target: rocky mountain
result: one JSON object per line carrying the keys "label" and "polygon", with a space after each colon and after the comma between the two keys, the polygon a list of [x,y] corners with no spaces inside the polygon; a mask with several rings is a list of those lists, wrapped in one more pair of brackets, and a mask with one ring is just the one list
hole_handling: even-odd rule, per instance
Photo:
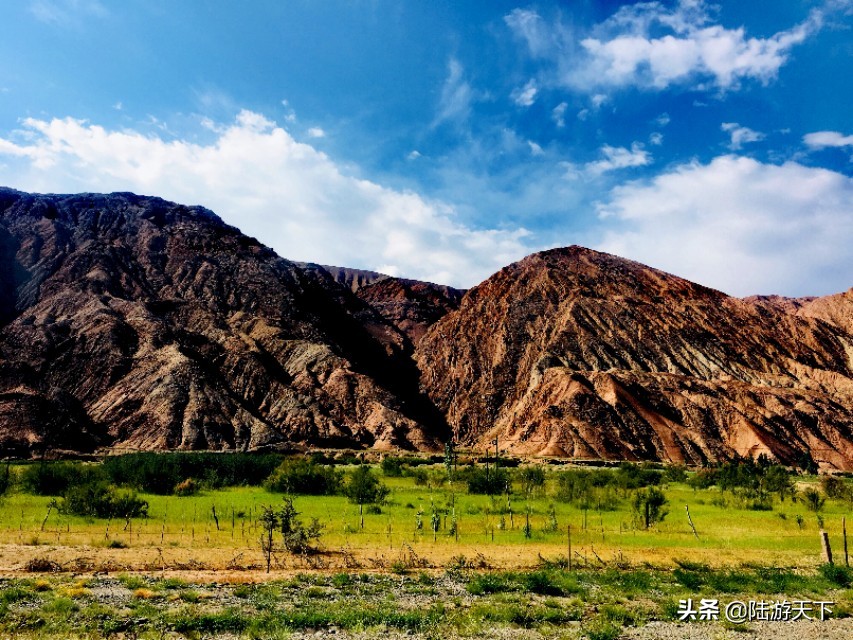
{"label": "rocky mountain", "polygon": [[289,262],[205,210],[132,194],[32,195],[0,188],[0,453],[27,455],[49,449],[243,449],[328,446],[437,449],[449,438],[480,449],[493,443],[517,453],[590,458],[674,461],[688,463],[765,453],[792,465],[813,459],[826,468],[853,470],[853,291],[822,298],[755,297],[741,300],[631,261],[578,247],[543,251],[507,267],[469,291],[353,269]]}
{"label": "rocky mountain", "polygon": [[322,268],[291,263],[225,223],[210,211],[132,194],[41,196],[0,189],[0,440],[6,451],[25,453],[46,448],[84,450],[100,447],[156,449],[249,449],[281,445],[435,448],[445,436],[442,418],[417,391],[417,370],[408,354],[407,337]]}
{"label": "rocky mountain", "polygon": [[338,282],[351,290],[397,328],[408,340],[407,345],[411,351],[429,327],[449,312],[457,308],[465,292],[448,286],[414,280],[398,278],[376,272],[323,265],[319,265],[324,269]]}
{"label": "rocky mountain", "polygon": [[810,456],[826,468],[853,469],[853,339],[849,294],[794,303],[775,300],[740,300],[631,261],[578,247],[539,252],[502,270],[466,293],[458,310],[442,317],[420,341],[416,353],[423,387],[446,417],[458,441],[481,448],[497,439],[501,448],[516,452],[561,456],[697,463],[736,455],[768,454],[792,464]]}
{"label": "rocky mountain", "polygon": [[821,319],[834,325],[849,334],[853,335],[853,288],[845,292],[809,300],[798,309],[796,313],[801,316]]}

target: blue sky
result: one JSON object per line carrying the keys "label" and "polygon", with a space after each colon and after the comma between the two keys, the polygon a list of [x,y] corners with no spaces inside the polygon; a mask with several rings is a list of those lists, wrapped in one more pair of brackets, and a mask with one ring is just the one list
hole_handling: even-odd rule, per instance
{"label": "blue sky", "polygon": [[204,206],[292,259],[372,269],[467,287],[534,250],[577,243],[629,257],[736,295],[779,293],[787,295],[827,294],[853,287],[853,2],[849,0],[756,0],[749,2],[468,2],[334,1],[176,2],[152,0],[35,0],[3,3],[0,48],[0,185],[40,192],[133,191]]}

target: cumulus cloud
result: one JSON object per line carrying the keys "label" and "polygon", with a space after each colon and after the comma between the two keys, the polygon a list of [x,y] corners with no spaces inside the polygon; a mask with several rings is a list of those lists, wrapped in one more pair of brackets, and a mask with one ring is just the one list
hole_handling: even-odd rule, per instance
{"label": "cumulus cloud", "polygon": [[853,135],[846,136],[839,132],[835,131],[821,131],[807,134],[804,136],[803,140],[806,145],[814,149],[820,149],[830,147],[848,147],[853,146]]}
{"label": "cumulus cloud", "polygon": [[730,134],[730,138],[729,149],[733,150],[740,150],[744,144],[760,141],[766,138],[764,134],[743,126],[737,123],[730,122],[721,124],[721,130]]}
{"label": "cumulus cloud", "polygon": [[553,63],[555,83],[577,90],[590,92],[634,86],[652,90],[661,90],[676,85],[727,90],[736,88],[746,79],[767,83],[774,79],[787,60],[792,49],[818,30],[822,24],[823,14],[815,9],[803,23],[765,38],[749,37],[743,27],[729,28],[714,23],[708,6],[701,0],[683,0],[671,9],[659,2],[638,3],[621,7],[609,18],[584,34],[576,34],[559,22],[548,23],[534,11],[517,9],[505,17],[505,22],[514,33],[525,42],[532,57]]}
{"label": "cumulus cloud", "polygon": [[22,130],[7,138],[0,138],[0,157],[4,162],[4,178],[10,186],[35,192],[130,191],[156,195],[187,204],[202,204],[216,211],[225,220],[276,249],[281,255],[290,259],[392,271],[397,275],[462,286],[475,284],[501,267],[530,253],[525,229],[475,229],[461,223],[450,205],[427,199],[411,191],[394,190],[347,174],[330,158],[309,145],[295,140],[288,132],[260,114],[242,110],[233,123],[216,128],[214,141],[204,145],[180,139],[168,140],[131,130],[113,130],[72,118],[23,121]]}
{"label": "cumulus cloud", "polygon": [[592,174],[597,175],[610,171],[627,168],[645,166],[651,163],[652,159],[650,154],[643,149],[643,145],[635,141],[630,149],[605,145],[601,149],[602,159],[588,163],[585,168]]}
{"label": "cumulus cloud", "polygon": [[307,135],[312,138],[322,138],[326,136],[325,132],[322,128],[316,127],[312,127],[307,130]]}
{"label": "cumulus cloud", "polygon": [[853,286],[853,179],[831,170],[808,167],[791,161],[782,165],[765,164],[749,158],[726,154],[706,164],[693,163],[680,166],[649,181],[628,183],[613,189],[607,201],[599,204],[599,213],[608,228],[598,248],[655,266],[735,295],[780,293],[787,295],[819,295],[845,290]]}

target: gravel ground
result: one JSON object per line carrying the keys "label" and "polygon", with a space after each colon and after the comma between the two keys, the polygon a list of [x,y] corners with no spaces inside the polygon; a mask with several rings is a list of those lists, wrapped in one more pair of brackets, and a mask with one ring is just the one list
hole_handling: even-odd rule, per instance
{"label": "gravel ground", "polygon": [[848,640],[853,637],[853,618],[818,621],[772,622],[749,623],[745,625],[746,631],[728,629],[718,623],[689,623],[653,622],[641,627],[630,628],[623,631],[620,640],[787,640]]}

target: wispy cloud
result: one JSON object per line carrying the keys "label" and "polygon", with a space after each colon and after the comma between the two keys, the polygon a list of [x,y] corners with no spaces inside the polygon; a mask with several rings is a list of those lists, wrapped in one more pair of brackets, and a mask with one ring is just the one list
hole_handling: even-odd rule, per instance
{"label": "wispy cloud", "polygon": [[806,145],[814,149],[820,149],[830,147],[848,147],[853,146],[853,135],[845,135],[836,131],[822,131],[806,134],[803,139]]}
{"label": "wispy cloud", "polygon": [[733,90],[746,79],[767,83],[773,80],[787,60],[792,49],[817,31],[822,25],[823,13],[815,9],[804,22],[766,38],[749,37],[743,27],[731,29],[713,22],[710,8],[701,0],[682,0],[677,6],[669,8],[658,2],[639,3],[621,7],[609,18],[583,34],[576,34],[558,20],[549,24],[537,12],[517,9],[504,18],[512,31],[524,41],[531,56],[552,62],[554,83],[579,91],[591,92],[628,87],[639,87],[650,90],[662,90],[677,84],[697,89]]}
{"label": "wispy cloud", "polygon": [[91,18],[102,18],[109,14],[106,8],[99,0],[33,0],[29,6],[30,11],[35,18],[42,22],[58,26],[79,26],[85,20]]}
{"label": "wispy cloud", "polygon": [[721,123],[721,130],[730,134],[730,138],[729,149],[734,151],[739,150],[746,144],[760,141],[765,138],[765,134],[733,122]]}
{"label": "wispy cloud", "polygon": [[562,102],[552,109],[552,118],[558,128],[562,128],[565,127],[565,113],[569,105],[565,102]]}
{"label": "wispy cloud", "polygon": [[780,165],[766,164],[747,157],[721,156],[706,164],[692,163],[679,166],[648,181],[632,182],[613,189],[608,200],[598,206],[604,224],[610,226],[598,248],[629,257],[736,295],[779,293],[790,295],[820,295],[849,289],[853,270],[853,216],[853,179],[839,173],[790,162]]}
{"label": "wispy cloud", "polygon": [[260,114],[243,110],[233,123],[213,127],[216,137],[210,144],[197,144],[184,139],[167,140],[132,130],[111,130],[73,118],[47,120],[27,119],[18,135],[0,140],[0,155],[6,162],[3,178],[18,188],[40,192],[131,191],[153,194],[181,202],[208,206],[230,223],[261,239],[287,258],[374,269],[410,277],[463,286],[472,286],[499,268],[529,253],[528,232],[521,228],[475,228],[460,221],[453,207],[410,191],[396,190],[350,175],[326,155],[307,144],[296,141],[288,132]]}
{"label": "wispy cloud", "polygon": [[465,78],[463,66],[454,57],[448,63],[448,73],[442,88],[437,112],[433,126],[446,122],[463,122],[470,117],[472,103],[475,97],[475,92]]}

